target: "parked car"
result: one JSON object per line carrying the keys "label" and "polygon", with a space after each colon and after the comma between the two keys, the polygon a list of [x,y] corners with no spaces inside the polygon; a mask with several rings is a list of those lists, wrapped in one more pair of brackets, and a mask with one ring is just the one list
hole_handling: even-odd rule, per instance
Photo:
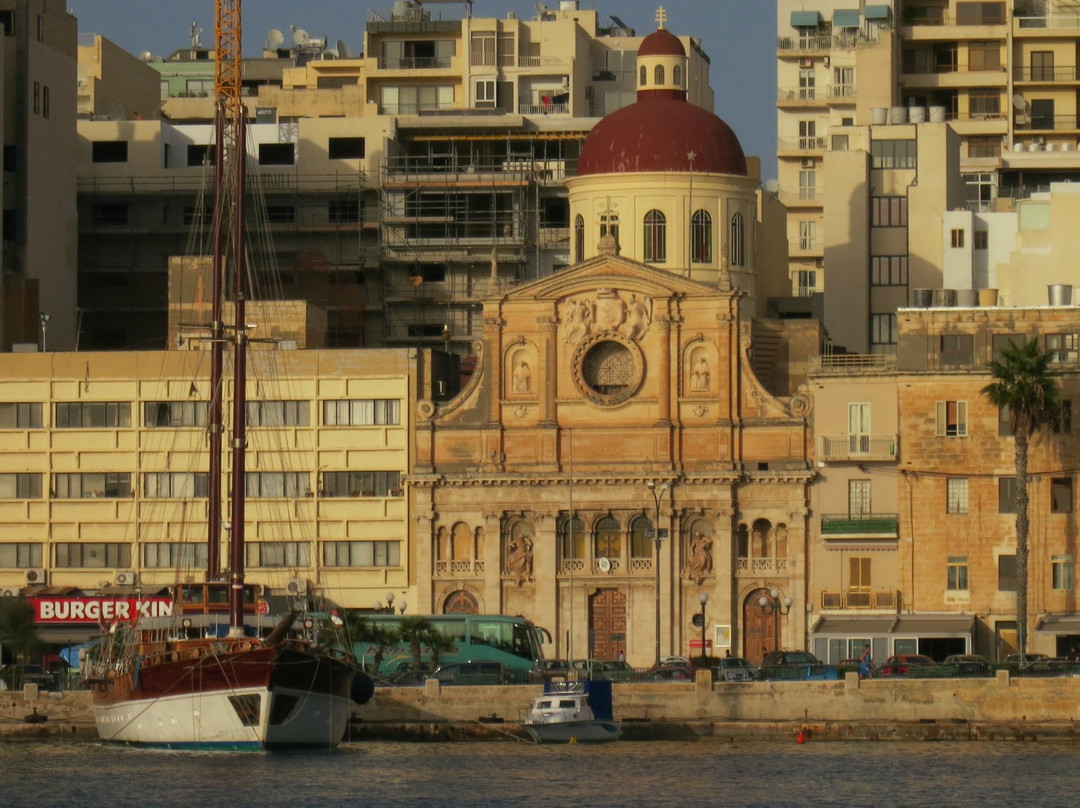
{"label": "parked car", "polygon": [[1024,655],[1022,659],[1020,654],[1015,654],[1007,655],[1003,661],[1007,664],[1028,664],[1041,661],[1050,660],[1049,656],[1045,654],[1030,653]]}
{"label": "parked car", "polygon": [[838,671],[835,666],[823,664],[811,653],[804,651],[793,651],[780,650],[767,653],[759,670],[759,678],[766,680],[838,680]]}
{"label": "parked car", "polygon": [[645,672],[634,676],[634,681],[655,682],[690,682],[693,678],[689,667],[685,667],[681,665],[661,664],[661,665],[650,668]]}
{"label": "parked car", "polygon": [[724,657],[716,660],[717,664],[714,668],[714,680],[721,681],[753,681],[756,677],[756,670],[747,660],[740,657]]}
{"label": "parked car", "polygon": [[517,679],[515,672],[501,663],[494,661],[472,661],[463,663],[458,663],[441,666],[426,678],[439,680],[443,685],[495,685],[516,683]]}
{"label": "parked car", "polygon": [[918,654],[906,654],[904,655],[896,655],[888,657],[884,664],[877,668],[874,672],[874,676],[884,677],[933,675],[937,672],[938,664],[929,656]]}
{"label": "parked car", "polygon": [[944,674],[962,677],[987,677],[991,675],[991,667],[989,661],[983,656],[972,654],[961,654],[948,656],[942,664]]}
{"label": "parked car", "polygon": [[688,658],[680,656],[668,656],[661,658],[660,665],[673,666],[679,666],[687,669],[691,668],[691,662]]}
{"label": "parked car", "polygon": [[634,669],[624,660],[602,660],[587,659],[583,660],[574,660],[571,664],[574,669],[578,671],[581,678],[598,679],[605,679],[611,681],[626,681],[634,677]]}
{"label": "parked car", "polygon": [[31,684],[37,685],[41,691],[48,691],[57,689],[57,678],[40,665],[14,665],[3,668],[0,677],[9,690],[20,690],[24,685]]}

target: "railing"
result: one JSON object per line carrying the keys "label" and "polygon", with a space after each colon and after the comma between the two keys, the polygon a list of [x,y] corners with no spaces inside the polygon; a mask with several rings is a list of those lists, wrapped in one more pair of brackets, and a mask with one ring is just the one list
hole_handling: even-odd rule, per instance
{"label": "railing", "polygon": [[1030,116],[1025,119],[1018,119],[1015,126],[1016,130],[1031,131],[1057,131],[1076,130],[1078,126],[1076,115],[1038,115]]}
{"label": "railing", "polygon": [[[202,167],[184,167],[165,169],[161,175],[141,177],[78,177],[77,191],[81,193],[124,194],[143,194],[166,193],[186,194],[195,193],[205,189],[208,183]],[[301,174],[294,171],[273,171],[262,169],[249,173],[250,178],[266,191],[318,191],[323,190],[336,193],[354,192],[367,186],[367,176],[365,172],[343,172],[339,174]]]}
{"label": "railing", "polygon": [[539,227],[539,241],[540,245],[545,247],[560,246],[564,246],[569,243],[570,231],[568,227]]}
{"label": "railing", "polygon": [[781,189],[779,193],[779,198],[781,202],[788,206],[797,205],[800,203],[814,203],[822,197],[823,193],[822,188],[804,186],[795,190],[787,189]]}
{"label": "railing", "polygon": [[792,89],[778,89],[777,94],[777,101],[782,102],[814,102],[819,98],[823,100],[828,93],[823,89],[819,91],[816,87],[803,87]]}
{"label": "railing", "polygon": [[1018,29],[1073,29],[1080,28],[1080,15],[1057,15],[1046,17],[1024,16],[1014,15],[1014,21]]}
{"label": "railing", "polygon": [[856,96],[856,85],[841,84],[839,85],[833,85],[828,88],[829,99],[837,99],[841,98],[848,99],[854,99]]}
{"label": "railing", "polygon": [[823,611],[854,609],[896,609],[900,607],[901,599],[901,592],[892,590],[884,590],[875,592],[853,589],[845,591],[822,591],[820,599],[820,606]]}
{"label": "railing", "polygon": [[864,514],[821,514],[821,532],[823,536],[850,535],[879,535],[883,537],[896,537],[898,533],[899,518],[898,514],[879,514],[868,513]]}
{"label": "railing", "polygon": [[875,41],[864,34],[842,35],[835,35],[821,34],[808,36],[792,37],[777,37],[777,51],[782,52],[788,51],[795,52],[828,52],[834,49],[853,49],[859,45]]}
{"label": "railing", "polygon": [[932,27],[947,26],[988,26],[1003,25],[1007,22],[1005,17],[992,14],[981,15],[977,18],[966,16],[962,17],[933,13],[939,9],[927,9],[931,14],[905,14],[901,26],[928,26]]}
{"label": "railing", "polygon": [[848,371],[854,369],[868,369],[879,370],[896,369],[896,360],[895,356],[884,354],[825,354],[812,358],[811,369]]}
{"label": "railing", "polygon": [[789,239],[789,253],[816,253],[823,250],[823,241],[815,238],[798,237]]}
{"label": "railing", "polygon": [[780,139],[778,142],[778,151],[783,152],[805,152],[824,151],[826,147],[826,138],[822,137],[801,137],[797,139]]}
{"label": "railing", "polygon": [[452,67],[452,60],[447,57],[409,57],[391,58],[381,57],[378,63],[379,69],[394,70],[443,69]]}
{"label": "railing", "polygon": [[524,115],[569,114],[569,104],[563,103],[542,103],[540,104],[519,104],[519,114]]}
{"label": "railing", "polygon": [[518,57],[517,62],[517,67],[541,67],[541,57],[537,56],[525,56],[523,55]]}
{"label": "railing", "polygon": [[737,561],[737,572],[741,574],[782,574],[788,571],[788,562],[786,558],[773,558],[741,557]]}
{"label": "railing", "polygon": [[436,561],[436,567],[435,571],[436,575],[478,575],[483,573],[485,569],[485,562],[482,560],[453,560],[449,561]]}
{"label": "railing", "polygon": [[840,435],[818,435],[818,457],[823,460],[830,461],[865,460],[896,460],[898,442],[896,434],[842,434]]}
{"label": "railing", "polygon": [[1016,66],[1014,70],[1014,80],[1024,82],[1040,82],[1073,81],[1078,80],[1078,70],[1076,66],[1046,66],[1032,67]]}

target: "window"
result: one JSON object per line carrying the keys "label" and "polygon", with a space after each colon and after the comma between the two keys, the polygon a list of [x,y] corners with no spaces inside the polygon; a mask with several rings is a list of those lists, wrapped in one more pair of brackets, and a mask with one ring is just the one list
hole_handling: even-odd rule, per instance
{"label": "window", "polygon": [[[1030,103],[1028,128],[1035,130],[1052,130],[1056,128],[1055,98],[1046,99],[1032,99]],[[1066,120],[1071,121],[1071,116]]]}
{"label": "window", "polygon": [[890,169],[917,168],[917,143],[913,140],[873,140],[871,144],[871,168],[880,169]]}
{"label": "window", "polygon": [[1003,437],[1012,436],[1013,432],[1010,411],[1010,409],[1006,404],[998,409],[998,436]]}
{"label": "window", "polygon": [[1017,510],[1016,507],[1016,477],[1002,477],[998,479],[998,514],[1015,514]]}
{"label": "window", "polygon": [[309,482],[310,478],[308,472],[245,472],[245,489],[247,497],[256,498],[294,498],[307,496],[311,490]]}
{"label": "window", "polygon": [[1054,352],[1054,356],[1051,361],[1056,364],[1076,364],[1078,357],[1078,335],[1073,333],[1046,334],[1046,350]]}
{"label": "window", "polygon": [[1001,361],[1003,351],[1010,346],[1020,346],[1024,344],[1025,340],[1023,336],[1018,334],[994,334],[992,337],[992,359]]}
{"label": "window", "polygon": [[654,69],[654,84],[657,86],[661,86],[665,84],[665,71],[663,65],[656,65]]}
{"label": "window", "polygon": [[574,239],[575,263],[580,263],[584,261],[585,247],[584,241],[585,237],[584,219],[580,214],[575,217],[574,228]]}
{"label": "window", "polygon": [[577,516],[571,521],[568,517],[563,517],[559,529],[559,536],[561,556],[565,560],[580,560],[585,558],[585,539],[586,535],[583,521]]}
{"label": "window", "polygon": [[622,533],[616,519],[610,516],[605,516],[596,523],[594,542],[595,558],[619,559],[621,555],[621,547]]}
{"label": "window", "polygon": [[1057,555],[1051,557],[1052,583],[1052,589],[1057,590],[1064,590],[1071,591],[1074,587],[1074,569],[1072,557],[1068,555]]}
{"label": "window", "polygon": [[291,206],[275,205],[277,206],[269,205],[266,208],[266,214],[267,222],[271,224],[291,224],[295,223],[295,207]]}
{"label": "window", "polygon": [[851,557],[849,560],[849,582],[848,586],[849,590],[869,592],[871,588],[871,557]]}
{"label": "window", "polygon": [[968,157],[973,158],[997,158],[1001,156],[1001,137],[972,137],[967,140]]}
{"label": "window", "polygon": [[55,428],[105,428],[130,427],[130,402],[96,402],[74,403],[56,403],[54,424]]}
{"label": "window", "polygon": [[653,526],[648,517],[639,516],[631,523],[630,543],[631,558],[652,558],[654,541],[649,535]]}
{"label": "window", "polygon": [[216,160],[216,151],[214,147],[204,144],[189,144],[187,147],[186,163],[188,167],[198,167],[214,165]]}
{"label": "window", "polygon": [[[816,221],[810,220],[798,221],[799,229],[799,240],[798,249],[804,251],[813,250],[817,247],[816,236]],[[732,225],[734,231],[734,219]]]}
{"label": "window", "polygon": [[0,473],[0,499],[40,499],[42,495],[42,475],[38,473]]}
{"label": "window", "polygon": [[955,249],[963,248],[965,245],[965,231],[962,229],[953,229],[950,231],[951,241],[951,247]]}
{"label": "window", "polygon": [[814,293],[818,289],[817,282],[817,274],[815,270],[796,270],[795,282],[796,294],[801,297],[807,297]]}
{"label": "window", "polygon": [[982,250],[984,251],[988,249],[988,231],[984,230],[973,230],[973,248],[976,250]]}
{"label": "window", "polygon": [[42,428],[42,404],[37,402],[29,403],[0,402],[0,429],[35,429]]}
{"label": "window", "polygon": [[365,156],[365,139],[362,137],[330,137],[328,141],[328,155],[329,159],[363,159]]}
{"label": "window", "polygon": [[260,542],[254,543],[248,542],[245,546],[245,559],[248,567],[260,567],[293,568],[310,566],[310,544],[306,542]]}
{"label": "window", "polygon": [[1051,483],[1051,513],[1071,513],[1073,510],[1073,486],[1071,477],[1064,478],[1052,478]]}
{"label": "window", "polygon": [[385,114],[416,114],[422,110],[451,108],[454,103],[454,85],[405,85],[403,86],[384,86],[380,88],[380,113]]}
{"label": "window", "polygon": [[905,254],[898,256],[871,256],[871,284],[877,286],[905,286],[908,282],[908,258]]}
{"label": "window", "polygon": [[849,135],[845,134],[834,134],[831,138],[831,151],[848,151],[850,147],[849,139]]}
{"label": "window", "polygon": [[968,478],[947,478],[947,513],[952,514],[964,514],[968,513]]}
{"label": "window", "polygon": [[49,86],[45,85],[42,92],[42,117],[46,119],[50,119],[50,90]]}
{"label": "window", "polygon": [[330,200],[328,204],[328,221],[331,223],[357,223],[361,221],[362,217],[361,213],[363,207],[358,199],[343,199],[341,200]]}
{"label": "window", "polygon": [[951,591],[962,591],[968,589],[968,561],[967,557],[954,556],[948,557],[947,568],[947,589]]}
{"label": "window", "polygon": [[677,87],[682,87],[682,71],[681,66],[677,65],[673,67],[672,74],[672,83]]}
{"label": "window", "polygon": [[61,543],[54,544],[55,556],[55,566],[65,568],[115,569],[131,567],[131,544],[111,543]]}
{"label": "window", "polygon": [[478,108],[495,108],[497,99],[496,86],[496,78],[484,78],[475,80],[474,91],[474,106]]}
{"label": "window", "polygon": [[873,345],[883,346],[896,344],[898,330],[896,314],[871,314],[871,341]]}
{"label": "window", "polygon": [[956,6],[957,24],[962,26],[979,25],[1002,25],[1005,21],[1005,2],[958,2]]}
{"label": "window", "polygon": [[129,473],[61,473],[53,475],[52,494],[57,499],[119,498],[128,498],[132,496]]}
{"label": "window", "polygon": [[799,199],[802,201],[811,201],[816,199],[816,169],[805,169],[800,171],[799,178]]}
{"label": "window", "polygon": [[1063,400],[1054,416],[1052,424],[1052,431],[1056,434],[1069,434],[1071,431],[1071,401],[1067,400]]}
{"label": "window", "polygon": [[799,100],[811,100],[815,99],[816,92],[815,83],[815,73],[813,69],[802,69],[799,73]]}
{"label": "window", "polygon": [[[729,262],[732,267],[745,267],[745,234],[744,219],[742,213],[736,213],[732,216],[730,229]],[[812,245],[815,239],[816,229],[816,222],[800,222],[800,228],[804,225],[810,225],[809,232],[809,239]],[[810,246],[803,249],[814,249]]]}
{"label": "window", "polygon": [[215,90],[213,78],[190,78],[185,80],[185,88],[183,95],[187,97],[206,97],[212,95]]}
{"label": "window", "polygon": [[400,541],[352,541],[350,542],[324,542],[322,546],[323,550],[323,564],[327,567],[396,567],[401,565],[400,556]]}
{"label": "window", "polygon": [[1016,555],[1002,555],[998,557],[998,591],[1005,592],[1016,592],[1017,577]]}
{"label": "window", "polygon": [[260,143],[258,146],[258,157],[260,165],[275,165],[290,166],[295,164],[295,147],[293,143]]}
{"label": "window", "polygon": [[972,88],[969,92],[969,110],[973,119],[993,119],[1000,116],[1000,92],[993,88]]}
{"label": "window", "polygon": [[704,210],[698,210],[693,215],[691,225],[691,257],[692,263],[710,263],[712,259],[712,222],[710,214]]}
{"label": "window", "polygon": [[662,212],[654,209],[649,211],[644,218],[643,249],[643,260],[647,263],[658,263],[666,261],[666,220]]}
{"label": "window", "polygon": [[936,436],[963,437],[967,435],[967,424],[966,420],[967,410],[967,401],[936,401]]}
{"label": "window", "polygon": [[324,401],[323,406],[323,425],[330,426],[395,425],[400,424],[400,399],[362,399],[360,400],[342,400]]}
{"label": "window", "polygon": [[973,361],[973,335],[951,334],[953,335],[941,335],[940,340],[940,351],[939,358],[941,366],[962,366],[971,365]]}
{"label": "window", "polygon": [[471,66],[496,66],[496,36],[495,32],[472,33],[471,40]]}
{"label": "window", "polygon": [[871,514],[871,482],[868,478],[858,480],[849,480],[848,507],[849,516],[854,517],[865,516]]}
{"label": "window", "polygon": [[128,145],[126,141],[94,141],[92,144],[92,162],[99,163],[125,163],[128,159]]}
{"label": "window", "polygon": [[12,568],[16,569],[41,568],[43,558],[42,547],[41,543],[22,542],[0,543],[0,568]]}
{"label": "window", "polygon": [[10,37],[15,35],[15,12],[12,10],[4,10],[0,12],[0,32],[4,36]]}
{"label": "window", "polygon": [[95,203],[92,208],[92,220],[95,225],[108,226],[120,226],[128,224],[128,206],[124,203]]}
{"label": "window", "polygon": [[206,543],[167,542],[159,543],[141,543],[142,559],[142,567],[150,569],[182,569],[186,570],[205,569],[208,564]]}
{"label": "window", "polygon": [[249,427],[309,426],[309,401],[279,401],[265,400],[254,402],[246,402],[246,420]]}
{"label": "window", "polygon": [[908,225],[908,197],[873,197],[871,201],[871,225],[875,227],[903,227]]}
{"label": "window", "polygon": [[40,104],[41,90],[40,83],[35,81],[33,84],[33,91],[32,93],[33,101],[32,105],[34,114],[40,114]]}
{"label": "window", "polygon": [[1053,81],[1055,76],[1054,65],[1054,51],[1033,51],[1030,55],[1030,79],[1033,81]]}
{"label": "window", "polygon": [[397,471],[339,471],[337,472],[323,472],[320,491],[320,496],[326,497],[369,496],[384,497],[401,495],[401,473]]}
{"label": "window", "polygon": [[645,66],[641,66],[639,72],[639,85],[644,88],[647,84],[647,69]]}
{"label": "window", "polygon": [[164,402],[145,402],[144,407],[144,426],[148,428],[167,427],[203,427],[207,423],[209,404],[204,401],[168,401]]}
{"label": "window", "polygon": [[172,498],[183,499],[204,498],[208,497],[208,474],[203,472],[152,472],[143,474],[143,485],[144,496],[148,498]]}

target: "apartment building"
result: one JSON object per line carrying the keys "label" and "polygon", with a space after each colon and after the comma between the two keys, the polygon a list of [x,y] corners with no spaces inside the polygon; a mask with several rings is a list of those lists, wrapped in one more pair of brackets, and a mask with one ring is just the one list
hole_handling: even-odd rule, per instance
{"label": "apartment building", "polygon": [[0,136],[3,145],[0,268],[0,348],[9,349],[13,344],[47,342],[56,348],[69,349],[75,347],[77,326],[75,287],[75,182],[77,166],[73,155],[76,106],[76,21],[61,3],[48,3],[44,0],[4,0],[0,2],[1,102]]}
{"label": "apartment building", "polygon": [[[328,306],[327,346],[440,346],[467,356],[482,330],[479,297],[488,289],[542,276],[571,263],[569,209],[564,179],[573,175],[584,138],[598,118],[635,100],[637,87],[634,66],[640,37],[615,17],[602,26],[600,14],[566,1],[530,20],[478,18],[413,2],[395,4],[393,12],[369,12],[361,57],[297,30],[287,48],[279,31],[269,34],[264,59],[244,60],[244,95],[258,134],[252,157],[276,245],[264,262],[268,288]],[[201,221],[198,176],[207,157],[212,112],[207,83],[213,54],[194,38],[191,47],[149,65],[161,75],[164,121],[159,130],[130,130],[172,150],[139,147],[142,161],[111,164],[107,182],[92,157],[96,142],[126,140],[127,123],[80,121],[83,161],[79,196],[82,287],[83,345],[105,348],[162,345],[167,256],[183,252],[186,228]],[[682,36],[687,58],[685,81],[690,102],[712,109],[707,56],[691,37]],[[118,207],[122,205],[146,221],[128,224]],[[140,230],[129,242],[116,245],[115,235]]]}

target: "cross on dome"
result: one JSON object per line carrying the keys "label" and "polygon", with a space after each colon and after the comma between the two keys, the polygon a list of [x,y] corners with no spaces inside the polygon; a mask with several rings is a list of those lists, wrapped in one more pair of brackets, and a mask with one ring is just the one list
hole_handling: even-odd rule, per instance
{"label": "cross on dome", "polygon": [[656,21],[658,24],[659,29],[664,29],[664,23],[668,20],[668,16],[666,11],[663,6],[659,6],[655,16]]}

